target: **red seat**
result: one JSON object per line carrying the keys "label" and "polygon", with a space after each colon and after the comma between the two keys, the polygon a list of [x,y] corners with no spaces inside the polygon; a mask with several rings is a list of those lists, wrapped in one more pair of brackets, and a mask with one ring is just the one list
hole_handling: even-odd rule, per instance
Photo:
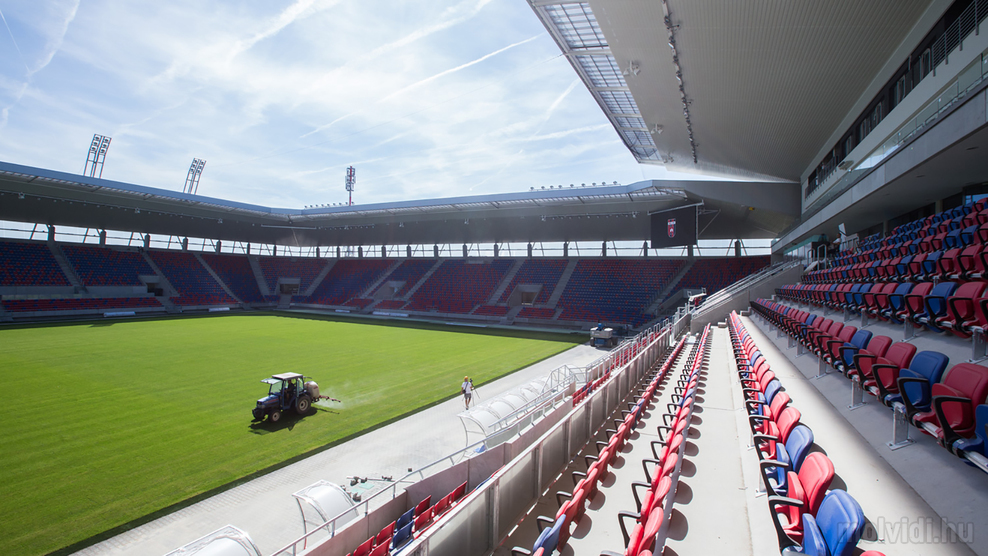
{"label": "red seat", "polygon": [[975,422],[975,410],[977,406],[984,403],[988,394],[988,367],[969,363],[959,363],[946,372],[942,381],[931,386],[933,402],[931,411],[916,414],[913,418],[914,423],[927,423],[933,431],[924,426],[922,430],[935,436],[942,445],[949,448],[956,439],[973,437]]}
{"label": "red seat", "polygon": [[890,345],[884,357],[871,354],[860,353],[854,358],[855,366],[859,371],[863,389],[870,390],[873,395],[879,396],[879,390],[877,383],[880,377],[879,372],[883,378],[882,384],[888,393],[898,393],[896,382],[899,370],[908,367],[917,349],[914,344],[903,342],[898,342]]}
{"label": "red seat", "polygon": [[414,514],[416,517],[421,514],[431,506],[431,495],[429,495],[419,503],[416,505]]}
{"label": "red seat", "polygon": [[953,295],[947,298],[947,314],[935,320],[937,325],[948,329],[957,336],[967,338],[971,336],[970,326],[978,324],[975,312],[975,300],[983,295],[988,284],[981,282],[968,282],[960,285],[955,291]]}
{"label": "red seat", "polygon": [[[803,526],[801,517],[805,514],[815,516],[834,477],[835,471],[832,461],[823,453],[815,452],[806,456],[798,473],[789,470],[787,482],[788,493],[786,497],[771,497],[768,502],[773,506],[776,529],[781,533],[798,542],[802,539]],[[788,504],[785,499],[791,499],[799,501],[801,505]]]}

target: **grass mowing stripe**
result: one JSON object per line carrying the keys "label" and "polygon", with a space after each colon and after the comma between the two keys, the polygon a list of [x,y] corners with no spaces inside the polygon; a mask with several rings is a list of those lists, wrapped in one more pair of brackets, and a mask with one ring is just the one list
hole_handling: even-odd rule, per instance
{"label": "grass mowing stripe", "polygon": [[[0,507],[0,553],[44,554],[118,526],[455,394],[465,373],[480,384],[564,350],[576,343],[482,334],[261,315],[239,315],[216,318],[119,321],[109,325],[74,325],[0,330],[0,374],[7,393],[24,394],[23,403],[4,415],[0,456],[4,502]],[[250,412],[256,399],[267,392],[259,379],[288,370],[315,377],[324,393],[345,401],[332,412],[320,409],[305,418],[276,426],[250,426]]]}

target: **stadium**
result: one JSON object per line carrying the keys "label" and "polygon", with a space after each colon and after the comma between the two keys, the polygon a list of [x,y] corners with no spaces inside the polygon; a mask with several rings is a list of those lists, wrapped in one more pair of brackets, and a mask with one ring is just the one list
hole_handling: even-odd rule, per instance
{"label": "stadium", "polygon": [[[551,105],[534,136],[575,86],[583,89],[624,155],[661,176],[638,180],[515,186],[396,198],[352,202],[359,163],[345,172],[348,201],[288,208],[250,196],[199,194],[205,159],[194,158],[181,191],[102,176],[114,164],[110,136],[93,135],[82,174],[22,163],[32,158],[5,142],[0,171],[0,365],[10,402],[5,420],[0,552],[22,554],[260,556],[809,554],[843,556],[988,554],[988,160],[988,38],[981,32],[988,9],[986,0],[833,0],[811,3],[746,0],[527,1],[523,16],[544,34],[573,83]],[[403,88],[411,90],[534,40],[527,38]],[[3,111],[3,126],[15,126],[14,109],[24,94]],[[20,32],[16,18],[3,18],[11,40]],[[30,81],[38,74],[16,48]]]}

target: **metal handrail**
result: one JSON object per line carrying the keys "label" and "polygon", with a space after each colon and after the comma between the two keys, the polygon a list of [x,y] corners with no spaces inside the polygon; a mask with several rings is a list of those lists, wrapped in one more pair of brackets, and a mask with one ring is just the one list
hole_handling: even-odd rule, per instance
{"label": "metal handrail", "polygon": [[[330,519],[273,553],[273,556],[286,554],[297,555],[298,545],[306,543],[311,536],[320,531],[324,530],[334,537],[336,533],[336,524],[337,520],[346,516],[346,514],[355,510],[362,511],[365,517],[370,511],[370,504],[387,493],[391,492],[391,499],[397,497],[398,487],[403,484],[410,484],[426,478],[426,471],[440,464],[448,462],[450,466],[457,464],[471,452],[475,452],[479,447],[486,446],[489,436],[449,455],[443,457],[417,470],[408,473],[395,481],[390,485],[371,495],[343,513]],[[585,367],[584,371],[589,374],[590,370],[596,366],[607,362],[614,357],[615,352],[621,353],[642,340],[646,340],[654,333],[661,333],[664,327],[654,325],[641,332],[633,338],[626,340],[609,354],[601,357]],[[686,316],[675,323],[671,324],[670,333],[681,320],[689,318]],[[408,480],[413,477],[417,477],[415,481]]]}

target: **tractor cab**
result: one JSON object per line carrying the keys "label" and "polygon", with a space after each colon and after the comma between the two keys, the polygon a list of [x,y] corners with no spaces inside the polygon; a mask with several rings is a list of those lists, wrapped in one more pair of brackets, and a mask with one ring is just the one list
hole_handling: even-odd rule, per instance
{"label": "tractor cab", "polygon": [[304,376],[298,373],[283,373],[274,375],[270,378],[266,378],[261,381],[269,386],[268,395],[257,400],[257,404],[252,413],[255,420],[260,420],[267,416],[273,422],[278,421],[281,417],[282,412],[294,408],[299,415],[307,413],[311,405],[312,398],[307,392]]}

